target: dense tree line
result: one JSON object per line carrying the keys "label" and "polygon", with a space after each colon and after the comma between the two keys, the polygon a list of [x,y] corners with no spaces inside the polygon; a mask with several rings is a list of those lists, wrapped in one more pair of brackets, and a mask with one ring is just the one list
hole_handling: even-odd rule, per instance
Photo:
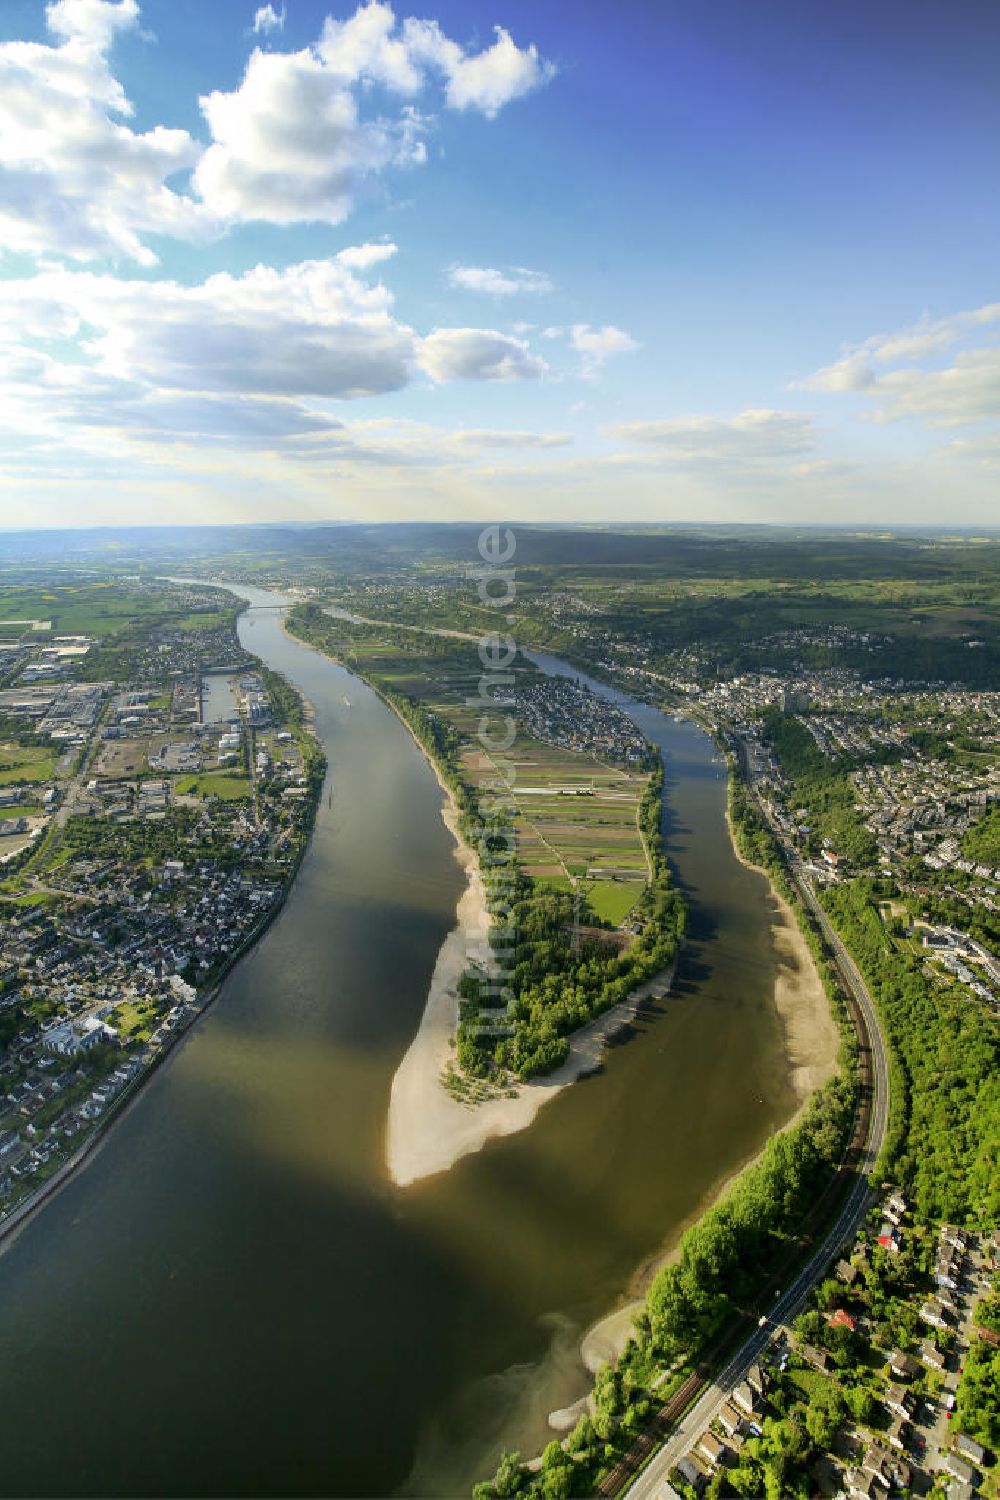
{"label": "dense tree line", "polygon": [[1000,1281],[995,1277],[993,1290],[976,1305],[973,1319],[976,1329],[984,1331],[972,1343],[964,1359],[957,1391],[957,1418],[960,1429],[994,1451],[1000,1448],[1000,1300]]}
{"label": "dense tree line", "polygon": [[995,1223],[1000,1207],[1000,1188],[995,1165],[1000,1153],[1000,1085],[997,1022],[979,1001],[929,982],[909,944],[895,941],[878,914],[879,887],[871,880],[859,879],[827,889],[823,896],[825,906],[863,972],[881,1016],[892,1059],[893,1125],[882,1163],[883,1172],[899,1181],[913,1198],[915,1214],[925,1222],[946,1219]]}
{"label": "dense tree line", "polygon": [[[654,1407],[664,1403],[700,1353],[755,1295],[763,1280],[788,1251],[845,1150],[853,1115],[853,1085],[843,1074],[816,1093],[797,1123],[771,1140],[760,1158],[681,1239],[677,1260],[659,1272],[635,1321],[636,1332],[617,1362],[598,1371],[592,1393],[595,1415],[582,1417],[564,1445],[549,1444],[537,1475],[527,1470],[516,1454],[506,1454],[492,1480],[474,1487],[476,1500],[518,1495],[550,1497],[593,1495],[600,1474],[626,1452]],[[761,1446],[757,1456],[786,1479],[794,1466],[797,1446],[779,1432]],[[827,1402],[817,1400],[813,1415],[801,1419],[822,1435],[838,1417]],[[675,1378],[652,1391],[653,1372],[675,1359],[679,1362]]]}
{"label": "dense tree line", "polygon": [[956,1417],[960,1429],[994,1451],[1000,1448],[1000,1349],[976,1338],[965,1355],[957,1393]]}
{"label": "dense tree line", "polygon": [[975,823],[965,834],[962,841],[963,852],[967,858],[995,869],[1000,868],[1000,806],[995,804],[984,817]]}

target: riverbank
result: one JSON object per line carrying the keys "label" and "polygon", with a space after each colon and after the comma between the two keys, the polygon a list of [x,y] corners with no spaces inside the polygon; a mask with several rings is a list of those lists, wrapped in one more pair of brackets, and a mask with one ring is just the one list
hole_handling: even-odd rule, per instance
{"label": "riverbank", "polygon": [[792,1072],[791,1081],[801,1107],[816,1089],[834,1075],[840,1043],[840,1034],[822,981],[798,921],[788,901],[776,887],[767,869],[750,861],[740,848],[727,802],[726,822],[735,855],[741,864],[768,880],[777,915],[771,929],[778,967],[775,983],[775,1005],[783,1025]]}
{"label": "riverbank", "polygon": [[440,949],[419,1029],[392,1080],[386,1130],[385,1160],[389,1178],[401,1188],[448,1169],[464,1156],[478,1152],[490,1141],[528,1128],[544,1105],[570,1085],[601,1067],[609,1039],[626,1027],[651,995],[669,988],[673,975],[673,965],[635,990],[626,1001],[585,1024],[569,1037],[569,1058],[554,1072],[513,1086],[512,1090],[472,1104],[448,1091],[443,1079],[456,1062],[455,1041],[459,1017],[458,983],[473,958],[483,959],[490,918],[477,855],[460,834],[457,803],[434,761],[413,735],[436,775],[444,797],[442,817],[455,842],[455,856],[465,872],[467,883],[456,908],[456,924]]}
{"label": "riverbank", "polygon": [[[0,1221],[0,1256],[17,1236],[55,1195],[89,1165],[92,1159],[135,1104],[160,1068],[175,1056],[181,1045],[215,1005],[229,976],[242,961],[253,954],[283,910],[298,875],[314,830],[324,778],[320,775],[311,785],[309,798],[303,805],[305,833],[292,864],[282,879],[278,896],[233,951],[223,960],[191,1014],[176,1028],[111,1104],[107,1111],[85,1138],[56,1168],[50,1177],[36,1188]],[[292,687],[301,709],[306,735],[315,742],[315,714],[311,703],[301,691]],[[261,668],[267,670],[260,658],[256,658]]]}
{"label": "riverbank", "polygon": [[264,917],[261,924],[230,959],[195,1011],[170,1037],[135,1077],[127,1085],[89,1135],[52,1175],[0,1222],[0,1256],[8,1249],[17,1236],[56,1194],[89,1165],[91,1161],[139,1099],[160,1068],[179,1051],[180,1046],[214,1006],[230,973],[242,959],[250,955],[262,940],[281,910],[294,879],[293,874],[279,901]]}
{"label": "riverbank", "polygon": [[[795,1125],[810,1097],[836,1073],[840,1036],[823,983],[791,906],[776,887],[767,869],[748,860],[740,849],[727,800],[726,824],[735,857],[742,865],[767,879],[775,909],[771,930],[776,966],[773,1001],[784,1031],[786,1053],[790,1067],[790,1082],[798,1106],[783,1128],[788,1129]],[[581,1339],[581,1359],[592,1375],[605,1363],[617,1359],[632,1333],[634,1320],[657,1273],[675,1258],[681,1235],[724,1195],[731,1185],[761,1158],[759,1151],[710,1190],[692,1214],[674,1230],[669,1244],[639,1267],[629,1286],[627,1300],[591,1326]],[[550,1426],[562,1431],[571,1414],[578,1415],[583,1408],[579,1402],[569,1409],[551,1413]]]}

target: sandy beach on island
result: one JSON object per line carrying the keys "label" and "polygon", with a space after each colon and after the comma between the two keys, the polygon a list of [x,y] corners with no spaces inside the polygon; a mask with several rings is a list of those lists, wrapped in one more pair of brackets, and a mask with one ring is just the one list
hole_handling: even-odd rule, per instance
{"label": "sandy beach on island", "polygon": [[[776,911],[771,930],[776,962],[774,1003],[782,1023],[790,1069],[790,1081],[799,1106],[783,1128],[789,1129],[814,1091],[835,1074],[840,1037],[823,984],[793,910],[771,882],[768,871],[746,859],[738,847],[727,806],[727,824],[734,852],[742,864],[768,879]],[[675,1257],[681,1236],[761,1154],[757,1154],[713,1188],[687,1220],[676,1229],[669,1244],[640,1267],[629,1286],[628,1299],[588,1329],[581,1342],[581,1358],[592,1374],[604,1363],[619,1356],[632,1332],[634,1318],[644,1305],[645,1294],[657,1272]],[[561,1431],[572,1414],[574,1420],[584,1408],[579,1402],[565,1411],[551,1413],[550,1425]]]}
{"label": "sandy beach on island", "polygon": [[[778,913],[772,931],[778,968],[775,983],[775,1005],[783,1024],[792,1072],[791,1081],[801,1107],[815,1090],[834,1075],[841,1036],[820,976],[794,911],[775,886],[766,869],[749,861],[740,850],[727,804],[726,821],[734,853],[741,864],[766,878]],[[797,1110],[789,1125],[799,1116]]]}
{"label": "sandy beach on island", "polygon": [[516,1097],[502,1095],[471,1105],[452,1096],[441,1082],[442,1073],[455,1058],[454,1042],[458,1021],[458,983],[470,960],[482,954],[489,918],[476,853],[460,838],[455,803],[447,787],[443,817],[456,842],[456,855],[469,880],[457,906],[457,923],[440,950],[419,1030],[393,1078],[386,1131],[386,1165],[393,1183],[401,1188],[446,1169],[466,1155],[479,1151],[490,1139],[516,1133],[530,1125],[542,1107],[566,1087],[600,1067],[608,1039],[627,1025],[650,994],[669,987],[674,969],[665,970],[634,991],[626,1001],[592,1020],[572,1035],[567,1062],[549,1075],[517,1085]]}

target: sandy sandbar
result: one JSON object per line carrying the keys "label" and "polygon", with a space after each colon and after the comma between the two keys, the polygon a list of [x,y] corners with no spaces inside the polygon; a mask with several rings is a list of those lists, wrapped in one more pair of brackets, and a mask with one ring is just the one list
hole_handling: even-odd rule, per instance
{"label": "sandy sandbar", "polygon": [[518,1084],[516,1097],[497,1096],[472,1105],[455,1098],[443,1086],[442,1075],[455,1058],[455,1038],[458,1021],[458,983],[471,958],[482,959],[488,920],[484,888],[475,854],[460,837],[455,803],[449,793],[442,815],[456,842],[456,856],[466,872],[468,884],[458,903],[456,925],[440,949],[420,1027],[392,1082],[386,1134],[386,1163],[390,1179],[400,1188],[447,1169],[464,1156],[478,1151],[491,1139],[519,1132],[531,1124],[541,1108],[563,1089],[601,1066],[608,1039],[628,1024],[645,999],[669,986],[674,969],[667,969],[634,991],[627,1000],[586,1024],[569,1038],[570,1052],[566,1062],[547,1076]]}

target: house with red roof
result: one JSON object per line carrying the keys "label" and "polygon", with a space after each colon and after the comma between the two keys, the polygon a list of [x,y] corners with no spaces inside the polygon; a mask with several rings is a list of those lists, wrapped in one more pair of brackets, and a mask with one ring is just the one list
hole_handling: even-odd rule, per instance
{"label": "house with red roof", "polygon": [[843,1308],[838,1308],[827,1319],[828,1324],[831,1328],[838,1327],[847,1327],[852,1333],[856,1331],[857,1323],[856,1319]]}

